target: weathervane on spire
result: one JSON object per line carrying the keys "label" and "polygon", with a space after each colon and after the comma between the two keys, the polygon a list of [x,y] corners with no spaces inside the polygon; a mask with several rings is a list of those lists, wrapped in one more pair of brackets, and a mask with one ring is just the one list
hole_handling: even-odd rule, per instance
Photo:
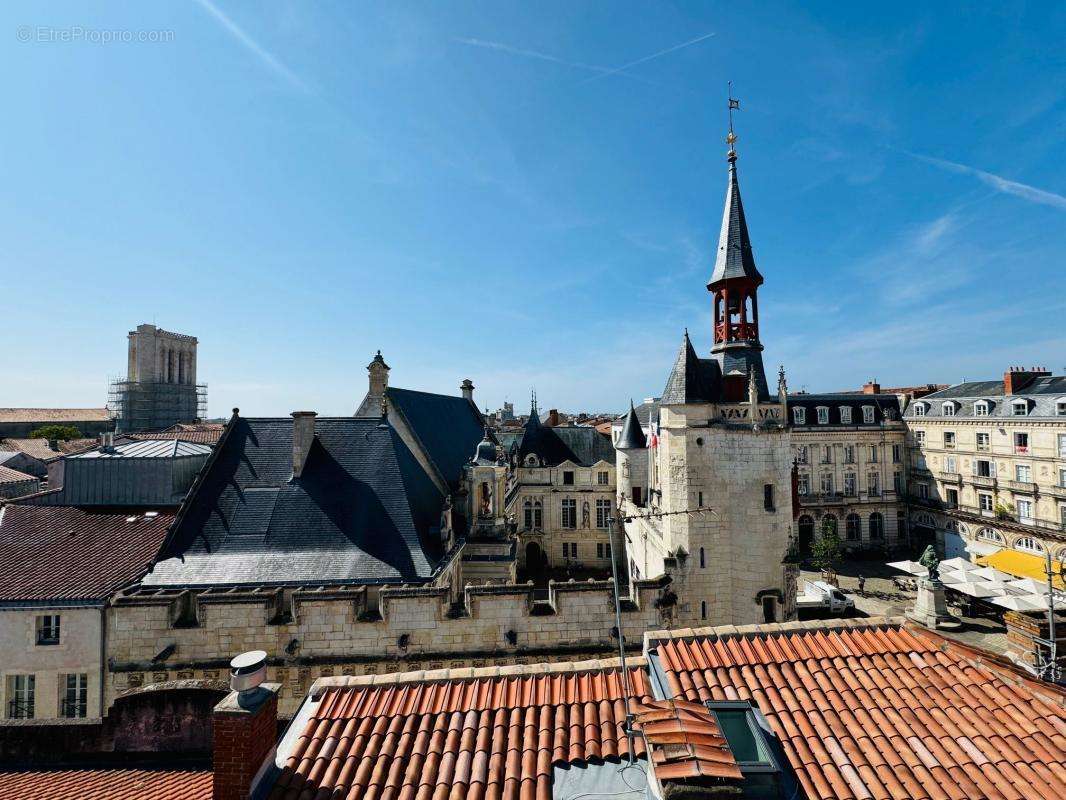
{"label": "weathervane on spire", "polygon": [[740,110],[740,100],[732,97],[732,82],[728,81],[728,104],[729,126],[729,132],[726,138],[729,149],[728,155],[731,160],[736,158],[736,154],[734,146],[737,139],[733,129],[733,110]]}

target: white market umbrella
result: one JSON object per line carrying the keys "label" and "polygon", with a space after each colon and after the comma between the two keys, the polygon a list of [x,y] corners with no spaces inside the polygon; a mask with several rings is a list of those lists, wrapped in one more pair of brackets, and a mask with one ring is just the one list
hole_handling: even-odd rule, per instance
{"label": "white market umbrella", "polygon": [[926,567],[916,562],[908,560],[893,562],[886,564],[891,568],[919,577],[927,577],[928,571]]}
{"label": "white market umbrella", "polygon": [[967,560],[960,557],[955,557],[950,559],[945,560],[940,563],[940,570],[949,570],[959,572],[968,572],[978,569],[978,566]]}
{"label": "white market umbrella", "polygon": [[946,584],[946,588],[980,599],[1002,596],[1006,594],[1006,590],[1000,587],[984,582],[960,582],[962,583]]}
{"label": "white market umbrella", "polygon": [[1040,605],[1031,601],[1031,596],[1018,596],[1005,596],[992,598],[990,602],[994,604],[1011,610],[1020,611],[1037,611],[1041,610]]}
{"label": "white market umbrella", "polygon": [[1002,584],[1006,584],[1015,579],[1014,576],[991,567],[981,567],[966,573],[970,579],[977,579]]}

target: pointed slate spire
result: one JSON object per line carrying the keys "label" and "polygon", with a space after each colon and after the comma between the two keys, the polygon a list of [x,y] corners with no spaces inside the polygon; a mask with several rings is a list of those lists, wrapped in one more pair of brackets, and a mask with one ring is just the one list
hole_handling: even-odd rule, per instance
{"label": "pointed slate spire", "polygon": [[616,447],[623,450],[630,449],[644,449],[647,445],[646,437],[643,431],[635,412],[635,407],[631,399],[630,409],[626,417],[621,434]]}
{"label": "pointed slate spire", "polygon": [[707,285],[709,289],[722,281],[735,278],[749,278],[759,285],[763,284],[763,277],[756,268],[738,183],[736,165],[736,151],[731,149],[728,156],[729,166],[729,176],[719,242],[715,265],[710,279]]}

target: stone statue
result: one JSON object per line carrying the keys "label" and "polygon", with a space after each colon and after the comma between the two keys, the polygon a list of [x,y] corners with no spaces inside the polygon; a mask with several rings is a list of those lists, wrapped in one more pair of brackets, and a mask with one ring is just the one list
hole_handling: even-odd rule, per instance
{"label": "stone statue", "polygon": [[933,545],[928,545],[917,562],[928,569],[928,580],[935,581],[939,580],[939,576],[938,567],[940,562]]}
{"label": "stone statue", "polygon": [[590,506],[587,500],[583,502],[582,511],[582,526],[585,530],[590,528]]}
{"label": "stone statue", "polygon": [[627,458],[622,464],[622,468],[623,478],[630,478],[630,466]]}

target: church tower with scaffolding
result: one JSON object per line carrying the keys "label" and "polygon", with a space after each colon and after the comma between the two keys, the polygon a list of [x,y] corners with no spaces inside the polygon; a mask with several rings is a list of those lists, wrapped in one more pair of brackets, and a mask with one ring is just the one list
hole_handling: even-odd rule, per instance
{"label": "church tower with scaffolding", "polygon": [[[758,312],[758,291],[764,279],[756,267],[738,181],[736,143],[730,119],[727,187],[716,260],[706,287],[710,293],[713,312],[712,348],[708,357],[699,357],[686,329],[647,441],[635,436],[619,450],[619,470],[646,480],[647,491],[626,493],[620,480],[620,511],[624,521],[630,576],[642,579],[670,573],[676,598],[673,623],[681,625],[747,624],[787,620],[795,615],[796,567],[792,560],[792,460],[784,392],[769,393],[763,365]],[[740,104],[730,99],[730,112]]]}
{"label": "church tower with scaffolding", "polygon": [[128,363],[126,376],[110,382],[108,405],[119,433],[159,430],[180,423],[202,421],[207,415],[207,386],[197,382],[197,337],[166,331],[149,324],[142,324],[128,334]]}

